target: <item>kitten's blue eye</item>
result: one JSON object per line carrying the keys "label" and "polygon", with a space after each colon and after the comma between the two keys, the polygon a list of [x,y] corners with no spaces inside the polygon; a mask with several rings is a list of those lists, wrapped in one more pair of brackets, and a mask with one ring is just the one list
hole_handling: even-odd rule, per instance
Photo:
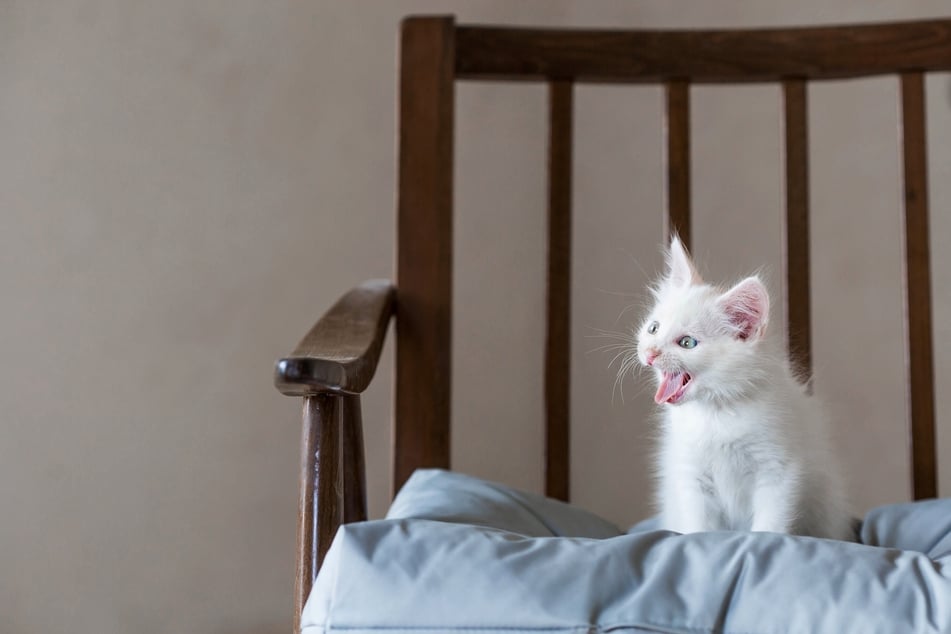
{"label": "kitten's blue eye", "polygon": [[647,330],[647,334],[654,334],[658,331],[659,325],[658,321],[654,321],[648,326]]}
{"label": "kitten's blue eye", "polygon": [[677,342],[681,347],[687,349],[691,349],[696,347],[698,343],[696,339],[690,336],[684,336]]}

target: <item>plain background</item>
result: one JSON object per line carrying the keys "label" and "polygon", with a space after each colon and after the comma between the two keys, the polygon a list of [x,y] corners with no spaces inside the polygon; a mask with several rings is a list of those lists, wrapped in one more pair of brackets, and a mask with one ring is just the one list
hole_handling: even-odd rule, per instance
{"label": "plain background", "polygon": [[[8,634],[51,632],[285,632],[291,623],[300,404],[272,389],[272,367],[341,292],[367,278],[393,276],[396,45],[400,16],[411,13],[456,13],[461,21],[616,27],[695,27],[780,25],[934,17],[949,13],[947,1],[706,0],[429,2],[186,0],[161,2],[0,0],[0,630]],[[810,89],[816,390],[836,417],[836,438],[858,509],[909,499],[902,317],[897,81],[885,79],[817,84]],[[545,91],[541,85],[464,84],[458,87],[453,462],[458,469],[537,491],[541,488]],[[643,286],[661,265],[663,154],[660,88],[584,86],[577,88],[572,352],[573,494],[577,503],[624,525],[650,513],[651,389],[628,379],[622,399],[597,330],[623,331],[638,317]],[[695,248],[702,269],[722,282],[763,266],[776,292],[773,333],[783,333],[780,286],[781,140],[779,88],[765,85],[693,90]],[[928,97],[940,454],[951,452],[949,385],[951,114],[949,78],[931,76]],[[364,403],[372,515],[384,513],[389,493],[391,342]],[[944,461],[941,491],[949,492],[951,470]]]}

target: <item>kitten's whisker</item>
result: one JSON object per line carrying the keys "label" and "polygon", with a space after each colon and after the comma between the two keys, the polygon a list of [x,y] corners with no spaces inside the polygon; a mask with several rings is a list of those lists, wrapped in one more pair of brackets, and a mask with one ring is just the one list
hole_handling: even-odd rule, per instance
{"label": "kitten's whisker", "polygon": [[627,343],[622,343],[620,344],[610,344],[603,346],[598,347],[591,350],[587,351],[587,355],[594,352],[600,352],[620,349],[627,348],[631,345]]}
{"label": "kitten's whisker", "polygon": [[605,346],[620,345],[625,345],[632,346],[636,345],[636,341],[630,338],[610,337],[589,337],[592,338],[611,339],[614,343],[605,344]]}
{"label": "kitten's whisker", "polygon": [[627,255],[645,278],[650,278],[650,277],[633,252],[628,252]]}
{"label": "kitten's whisker", "polygon": [[619,373],[615,380],[613,389],[612,390],[612,403],[614,402],[615,396],[620,387],[621,400],[623,404],[625,402],[623,392],[622,375]]}
{"label": "kitten's whisker", "polygon": [[637,361],[636,354],[636,350],[624,349],[613,358],[609,364],[608,368],[612,367],[618,358],[626,354],[631,356],[625,356],[625,358],[622,362],[621,369],[627,363],[632,356],[636,362]]}
{"label": "kitten's whisker", "polygon": [[627,360],[623,367],[625,376],[629,374],[633,377],[637,376],[636,375],[636,370],[639,365],[637,357]]}
{"label": "kitten's whisker", "polygon": [[605,330],[597,328],[589,327],[595,334],[584,335],[587,337],[613,337],[621,339],[628,339],[633,337],[635,333],[631,330],[624,332]]}
{"label": "kitten's whisker", "polygon": [[616,339],[611,342],[606,343],[596,348],[597,350],[601,350],[608,349],[614,347],[620,347],[625,346],[633,349],[637,347],[637,342],[633,340],[622,340]]}
{"label": "kitten's whisker", "polygon": [[[637,361],[638,357],[638,349],[636,345],[631,345],[624,348],[615,358],[626,352],[625,361],[632,360]],[[613,360],[612,363],[613,366]]]}
{"label": "kitten's whisker", "polygon": [[616,319],[615,323],[619,322],[624,315],[630,311],[634,309],[638,309],[639,308],[643,310],[643,306],[636,303],[634,304],[630,304],[623,309]]}
{"label": "kitten's whisker", "polygon": [[[620,392],[622,403],[626,403],[624,395],[624,380],[626,376],[640,366],[636,351],[631,351],[630,354],[623,359],[618,371],[615,381],[615,386],[612,392],[612,402],[613,402],[615,390]],[[642,390],[635,395],[639,396]],[[618,358],[616,355],[615,360]]]}

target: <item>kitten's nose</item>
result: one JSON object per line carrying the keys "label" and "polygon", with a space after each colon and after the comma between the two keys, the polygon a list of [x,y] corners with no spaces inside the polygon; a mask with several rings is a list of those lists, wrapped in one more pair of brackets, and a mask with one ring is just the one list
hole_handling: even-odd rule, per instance
{"label": "kitten's nose", "polygon": [[651,348],[646,351],[646,362],[648,366],[653,366],[655,359],[659,356],[660,352],[656,349]]}

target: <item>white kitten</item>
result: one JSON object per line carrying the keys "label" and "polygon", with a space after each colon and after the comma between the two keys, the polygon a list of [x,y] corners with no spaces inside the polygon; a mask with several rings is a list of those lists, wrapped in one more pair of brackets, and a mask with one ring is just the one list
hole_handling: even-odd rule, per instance
{"label": "white kitten", "polygon": [[684,533],[712,530],[741,530],[764,531],[853,540],[854,534],[827,436],[827,415],[790,369],[783,353],[764,338],[769,312],[768,292],[758,277],[748,277],[726,291],[704,283],[678,238],[673,238],[668,255],[668,273],[653,290],[656,302],[639,332],[637,355],[641,363],[654,369],[658,383],[655,401],[662,407],[663,431],[658,455],[659,497],[662,527]]}

